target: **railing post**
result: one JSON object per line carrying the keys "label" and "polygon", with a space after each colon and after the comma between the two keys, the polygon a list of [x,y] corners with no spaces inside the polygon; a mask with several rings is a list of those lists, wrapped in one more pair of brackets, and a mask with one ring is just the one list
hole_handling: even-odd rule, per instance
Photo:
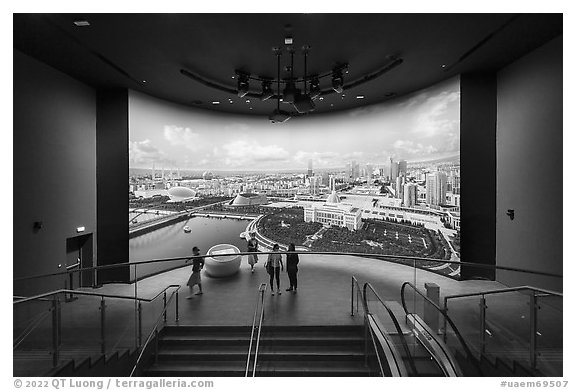
{"label": "railing post", "polygon": [[60,332],[59,327],[60,329],[59,318],[59,302],[57,297],[52,302],[52,331],[53,357],[52,361],[53,367],[57,366],[59,360],[60,348]]}
{"label": "railing post", "polygon": [[536,369],[537,359],[537,313],[538,309],[537,304],[537,297],[532,289],[530,296],[530,351],[530,365],[532,369]]}
{"label": "railing post", "polygon": [[140,302],[138,302],[138,348],[140,348],[142,344],[142,303]]}
{"label": "railing post", "polygon": [[352,276],[351,281],[351,316],[354,316],[354,280]]}
{"label": "railing post", "polygon": [[134,329],[135,335],[134,339],[136,346],[138,349],[140,345],[138,340],[139,340],[138,314],[138,299],[137,301],[138,295],[137,284],[138,280],[137,275],[137,264],[135,264],[134,267],[134,276],[135,280],[134,285],[134,321],[135,326]]}
{"label": "railing post", "polygon": [[159,346],[158,333],[159,333],[157,327],[155,330],[155,345],[154,360],[156,364],[158,361],[158,344]]}
{"label": "railing post", "polygon": [[163,296],[163,308],[165,309],[164,312],[163,316],[164,322],[165,324],[167,321],[167,309],[166,311],[167,298],[166,291],[164,291]]}
{"label": "railing post", "polygon": [[179,301],[178,303],[179,292],[177,289],[175,295],[176,293],[175,310],[175,321],[178,322],[179,320]]}
{"label": "railing post", "polygon": [[486,308],[487,308],[486,304],[486,300],[484,295],[482,295],[479,305],[480,311],[480,350],[481,354],[485,354],[486,344]]}
{"label": "railing post", "polygon": [[444,312],[443,319],[443,330],[442,328],[443,335],[443,339],[444,343],[447,343],[447,324],[448,308],[447,306],[448,302],[446,296],[444,299],[443,314]]}
{"label": "railing post", "polygon": [[102,296],[100,304],[101,320],[101,354],[105,354],[106,350],[106,346],[105,325],[105,306],[106,308],[104,296],[103,298]]}

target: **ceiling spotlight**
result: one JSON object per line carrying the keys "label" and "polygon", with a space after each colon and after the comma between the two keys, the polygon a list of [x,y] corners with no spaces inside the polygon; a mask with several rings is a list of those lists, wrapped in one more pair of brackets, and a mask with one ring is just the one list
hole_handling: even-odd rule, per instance
{"label": "ceiling spotlight", "polygon": [[248,75],[244,73],[237,73],[238,77],[237,88],[238,93],[237,91],[239,97],[243,97],[248,93],[249,87],[249,75]]}
{"label": "ceiling spotlight", "polygon": [[271,98],[274,94],[274,93],[272,89],[272,83],[270,80],[266,80],[262,82],[262,93],[261,98],[260,96],[261,101],[265,101]]}
{"label": "ceiling spotlight", "polygon": [[344,90],[343,85],[344,87],[344,82],[342,73],[342,69],[334,69],[332,75],[332,87],[334,91],[338,93],[342,93]]}
{"label": "ceiling spotlight", "polygon": [[90,26],[90,23],[86,20],[77,20],[73,22],[75,26],[80,27],[85,27]]}
{"label": "ceiling spotlight", "polygon": [[317,76],[311,79],[310,84],[310,92],[309,94],[311,99],[316,99],[316,98],[320,97],[321,91],[319,85],[319,80]]}
{"label": "ceiling spotlight", "polygon": [[292,45],[293,43],[293,37],[289,36],[285,37],[284,41],[286,45]]}
{"label": "ceiling spotlight", "polygon": [[363,95],[358,95],[357,94],[356,99],[363,99],[366,97]]}

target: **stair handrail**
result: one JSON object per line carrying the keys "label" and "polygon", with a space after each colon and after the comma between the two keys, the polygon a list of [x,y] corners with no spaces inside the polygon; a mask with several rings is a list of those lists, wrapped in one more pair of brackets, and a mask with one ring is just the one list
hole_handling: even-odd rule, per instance
{"label": "stair handrail", "polygon": [[[364,347],[365,363],[368,359],[368,345],[367,334],[369,333],[376,355],[380,372],[382,376],[384,376],[384,372],[382,364],[382,360],[379,353],[371,326],[368,316],[370,315],[368,311],[367,305],[363,296],[361,300],[363,306],[364,318]],[[358,295],[361,295],[361,291],[360,285],[356,277],[353,275],[351,278],[351,316],[354,316],[354,291],[356,287],[356,313],[358,310]]]}
{"label": "stair handrail", "polygon": [[534,292],[538,292],[547,295],[551,295],[559,297],[563,297],[562,293],[550,290],[543,289],[531,286],[525,285],[524,286],[520,286],[500,289],[488,290],[478,292],[468,293],[449,295],[444,297],[444,307],[447,307],[447,301],[450,299],[460,298],[464,297],[481,296],[503,293],[520,291],[523,290],[530,290]]}
{"label": "stair handrail", "polygon": [[[104,298],[122,299],[131,300],[135,302],[151,302],[155,300],[161,295],[171,288],[177,288],[176,293],[181,286],[179,285],[169,285],[151,298],[143,298],[139,297],[114,294],[108,294],[78,290],[60,289],[36,295],[31,297],[13,296],[13,299],[18,299],[12,302],[14,306],[33,301],[49,301],[54,302],[58,301],[57,296],[60,294],[74,293],[75,295],[94,296],[100,297],[103,301]],[[56,340],[52,343],[58,348],[60,336],[60,328],[59,301],[57,304],[53,306],[38,318],[30,325],[17,337],[13,343],[13,349],[15,349],[35,330],[41,325],[43,319],[50,313],[55,311],[58,318],[55,326],[58,328],[53,330],[53,337]],[[54,354],[54,364],[56,364],[58,357],[57,350]],[[45,299],[52,296],[57,297],[54,299]],[[178,308],[176,308],[176,315],[178,318]]]}
{"label": "stair handrail", "polygon": [[267,283],[261,283],[258,290],[257,299],[254,312],[248,353],[247,357],[245,373],[245,377],[248,377],[249,373],[249,368],[254,340],[254,336],[256,325],[256,320],[258,312],[260,311],[260,317],[258,325],[258,332],[256,340],[256,344],[254,358],[253,368],[252,373],[252,377],[255,377],[256,367],[259,348],[259,344],[261,335],[262,326],[264,315],[264,297],[267,287]]}
{"label": "stair handrail", "polygon": [[479,355],[482,356],[485,352],[485,340],[486,318],[485,312],[486,308],[485,296],[490,295],[528,290],[531,292],[530,297],[529,309],[530,317],[529,321],[530,323],[529,347],[530,365],[531,369],[536,369],[537,359],[538,354],[537,347],[537,317],[536,313],[537,309],[537,299],[546,296],[553,296],[563,298],[563,294],[559,292],[548,290],[526,285],[507,288],[488,290],[472,293],[457,294],[444,297],[444,310],[448,313],[448,300],[466,297],[481,296],[480,304],[481,338]]}
{"label": "stair handrail", "polygon": [[[441,308],[433,301],[429,298],[422,292],[412,283],[407,281],[408,282],[404,282],[401,288],[401,300],[403,308],[407,315],[411,315],[407,307],[406,303],[405,294],[405,290],[406,286],[410,286],[413,290],[421,296],[433,307],[443,315],[444,321],[448,323],[453,330],[459,342],[462,346],[466,354],[466,355],[473,364],[477,372],[481,377],[482,371],[479,363],[475,356],[472,353],[457,327],[447,313],[447,310]],[[443,333],[446,335],[446,332]]]}
{"label": "stair handrail", "polygon": [[386,310],[393,322],[394,326],[400,337],[401,344],[404,351],[406,353],[409,365],[413,373],[417,372],[413,358],[401,328],[396,318],[396,317],[392,311],[379,295],[373,287],[369,282],[365,282],[363,289],[363,298],[366,302],[366,307],[368,307],[367,298],[367,289],[370,289],[376,297],[380,303]]}
{"label": "stair handrail", "polygon": [[159,315],[144,344],[140,347],[140,351],[137,359],[133,367],[129,376],[132,377],[141,363],[145,351],[153,337],[153,336],[157,338],[159,333],[158,328],[161,322],[166,322],[166,317],[165,315],[170,304],[172,300],[176,297],[176,316],[175,320],[178,321],[178,311],[177,307],[178,303],[178,293],[181,286],[172,285],[169,287],[176,287],[174,291],[171,292],[170,296],[166,302],[161,313]]}

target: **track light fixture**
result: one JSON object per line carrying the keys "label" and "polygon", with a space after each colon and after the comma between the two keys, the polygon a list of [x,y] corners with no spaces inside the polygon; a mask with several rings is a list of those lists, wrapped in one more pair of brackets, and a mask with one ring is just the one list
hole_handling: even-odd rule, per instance
{"label": "track light fixture", "polygon": [[243,97],[248,93],[249,87],[249,75],[245,73],[239,72],[237,72],[237,94],[239,97]]}
{"label": "track light fixture", "polygon": [[[179,70],[182,74],[206,86],[231,94],[237,94],[237,96],[266,101],[276,96],[277,102],[277,107],[268,118],[274,123],[283,123],[295,115],[309,113],[315,109],[315,100],[322,100],[324,95],[335,93],[342,94],[344,90],[352,89],[381,76],[403,63],[403,59],[393,55],[386,56],[386,63],[371,73],[360,75],[344,85],[344,74],[348,75],[348,63],[338,63],[329,71],[315,73],[311,76],[307,76],[307,57],[310,53],[310,46],[304,45],[298,54],[304,56],[304,71],[303,77],[295,76],[294,57],[295,51],[293,38],[289,35],[290,43],[286,42],[284,46],[272,48],[277,60],[277,77],[274,79],[269,76],[253,76],[244,70],[237,70],[232,78],[237,80],[236,87],[229,85],[229,75],[226,82],[211,80],[191,71],[184,69]],[[290,53],[290,64],[286,65],[285,70],[291,73],[281,79],[281,69],[280,58],[284,52]],[[261,82],[262,92],[249,92],[250,81]],[[292,105],[298,113],[291,113],[280,109],[280,101]],[[323,90],[320,86],[321,79],[331,77],[331,82]],[[276,84],[276,93],[274,93],[273,84]]]}

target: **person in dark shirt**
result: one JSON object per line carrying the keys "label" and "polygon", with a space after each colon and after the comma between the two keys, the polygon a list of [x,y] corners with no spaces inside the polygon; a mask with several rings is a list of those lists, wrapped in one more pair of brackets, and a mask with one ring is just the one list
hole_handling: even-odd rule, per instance
{"label": "person in dark shirt", "polygon": [[200,272],[203,267],[205,262],[203,257],[199,257],[200,253],[199,248],[195,246],[192,250],[193,254],[193,257],[186,260],[186,264],[187,263],[192,260],[192,273],[187,283],[190,289],[190,295],[185,298],[189,299],[193,298],[193,289],[194,285],[198,285],[199,291],[194,295],[199,295],[203,294],[201,280]]}
{"label": "person in dark shirt", "polygon": [[[286,271],[287,271],[290,283],[290,287],[285,291],[293,291],[295,294],[297,291],[297,277],[299,258],[297,253],[288,253],[286,259]],[[288,247],[288,252],[295,252],[295,245],[291,242]]]}

